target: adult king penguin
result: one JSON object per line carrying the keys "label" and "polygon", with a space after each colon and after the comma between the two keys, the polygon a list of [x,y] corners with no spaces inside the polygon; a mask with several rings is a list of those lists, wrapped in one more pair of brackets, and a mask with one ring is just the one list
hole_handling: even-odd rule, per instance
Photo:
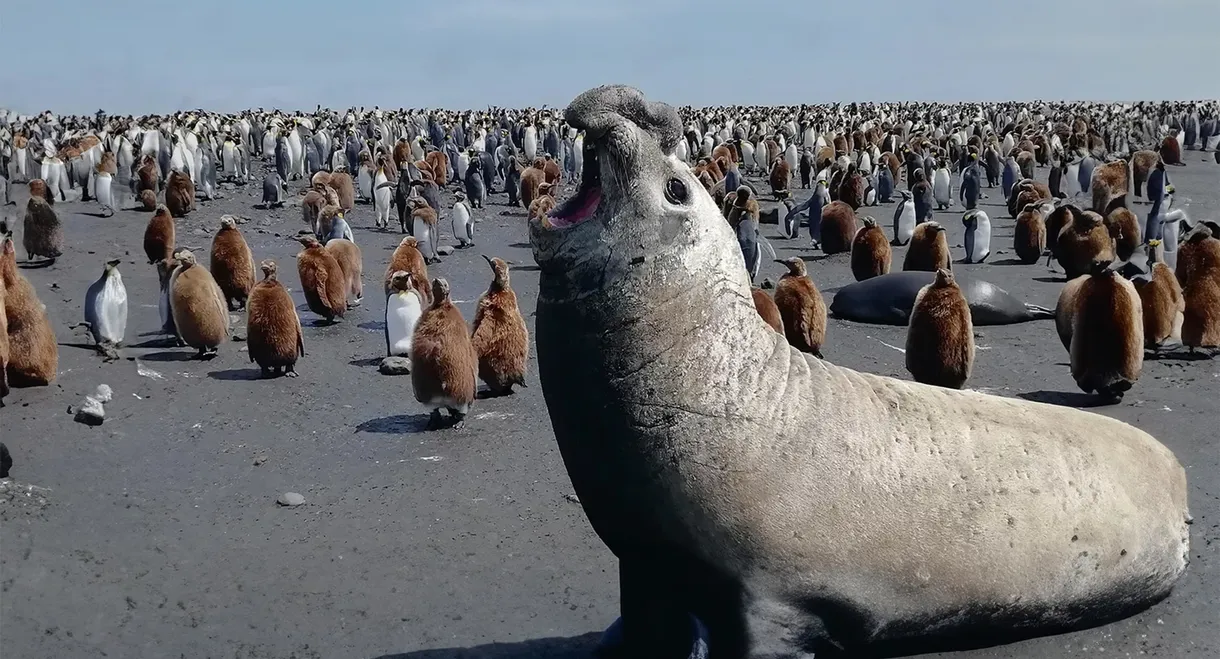
{"label": "adult king penguin", "polygon": [[121,260],[116,259],[106,262],[102,276],[87,289],[84,307],[85,321],[93,338],[98,351],[110,362],[118,359],[118,349],[124,341],[128,317],[127,292],[118,269]]}

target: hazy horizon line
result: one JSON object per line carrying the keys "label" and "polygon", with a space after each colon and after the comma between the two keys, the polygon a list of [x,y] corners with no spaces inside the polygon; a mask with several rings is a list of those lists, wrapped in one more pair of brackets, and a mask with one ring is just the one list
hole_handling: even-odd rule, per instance
{"label": "hazy horizon line", "polygon": [[[886,100],[854,100],[780,103],[726,103],[703,105],[662,101],[678,108],[704,109],[752,107],[773,108],[779,107],[788,108],[804,106],[819,107],[857,103],[867,105],[902,105],[925,104],[964,105],[1021,103],[1066,104],[1082,103],[1112,105],[1116,104],[1167,103],[1220,104],[1220,98],[1180,98],[1155,99],[1091,99],[1087,98],[1061,99],[1031,98],[946,100],[942,99]],[[430,111],[461,112],[491,109],[524,110],[563,110],[567,106],[548,103],[522,106],[487,104],[462,108],[439,106],[398,106],[374,104],[354,105],[339,107],[315,103],[313,108],[268,105],[243,108],[218,110],[200,106],[184,106],[173,110],[152,112],[113,112],[102,108],[98,108],[108,116],[161,116],[185,112],[212,112],[222,114],[233,114],[260,109],[265,112],[274,112],[312,114],[320,109],[340,112],[359,109],[367,111],[377,108],[383,111],[397,111],[407,109]],[[0,110],[23,116],[37,115],[49,110],[57,117],[70,116],[95,116],[98,109],[65,113],[48,108],[33,111],[0,104]]]}

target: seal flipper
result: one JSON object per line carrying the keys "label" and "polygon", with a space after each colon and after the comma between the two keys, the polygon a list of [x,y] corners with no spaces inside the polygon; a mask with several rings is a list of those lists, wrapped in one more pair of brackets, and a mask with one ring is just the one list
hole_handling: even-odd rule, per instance
{"label": "seal flipper", "polygon": [[1056,317],[1055,310],[1040,306],[1028,303],[1023,304],[1029,313],[1031,319],[1052,319]]}
{"label": "seal flipper", "polygon": [[708,659],[708,631],[692,613],[687,612],[671,591],[677,584],[673,583],[673,574],[665,575],[663,569],[655,561],[620,559],[619,571],[621,616],[602,635],[594,655],[599,659],[613,659],[637,657],[655,657],[659,659]]}

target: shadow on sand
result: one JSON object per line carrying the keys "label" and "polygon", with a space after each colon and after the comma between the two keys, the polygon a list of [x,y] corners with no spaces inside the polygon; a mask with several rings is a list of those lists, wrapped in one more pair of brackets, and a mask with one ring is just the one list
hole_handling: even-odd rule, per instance
{"label": "shadow on sand", "polygon": [[220,381],[251,381],[263,379],[261,369],[255,368],[248,368],[244,369],[236,369],[212,371],[207,373],[207,377]]}
{"label": "shadow on sand", "polygon": [[385,434],[404,434],[425,432],[430,416],[430,414],[423,413],[419,414],[387,416],[373,419],[360,423],[356,428],[356,432],[363,432]]}
{"label": "shadow on sand", "polygon": [[592,653],[600,637],[600,633],[592,633],[569,638],[553,638],[539,639],[518,643],[495,643],[465,648],[450,648],[418,651],[380,656],[374,659],[587,659],[592,657]]}
{"label": "shadow on sand", "polygon": [[1110,404],[1102,398],[1098,396],[1081,392],[1065,392],[1041,390],[1037,391],[1017,394],[1017,397],[1030,401],[1077,408],[1084,408],[1101,407]]}

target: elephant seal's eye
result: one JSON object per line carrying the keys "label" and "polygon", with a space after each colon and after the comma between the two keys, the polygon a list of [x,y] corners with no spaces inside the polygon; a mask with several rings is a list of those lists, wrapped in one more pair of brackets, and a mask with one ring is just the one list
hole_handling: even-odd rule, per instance
{"label": "elephant seal's eye", "polygon": [[684,204],[688,198],[688,191],[685,184],[679,178],[671,178],[666,182],[665,192],[665,196],[668,201],[674,204]]}

